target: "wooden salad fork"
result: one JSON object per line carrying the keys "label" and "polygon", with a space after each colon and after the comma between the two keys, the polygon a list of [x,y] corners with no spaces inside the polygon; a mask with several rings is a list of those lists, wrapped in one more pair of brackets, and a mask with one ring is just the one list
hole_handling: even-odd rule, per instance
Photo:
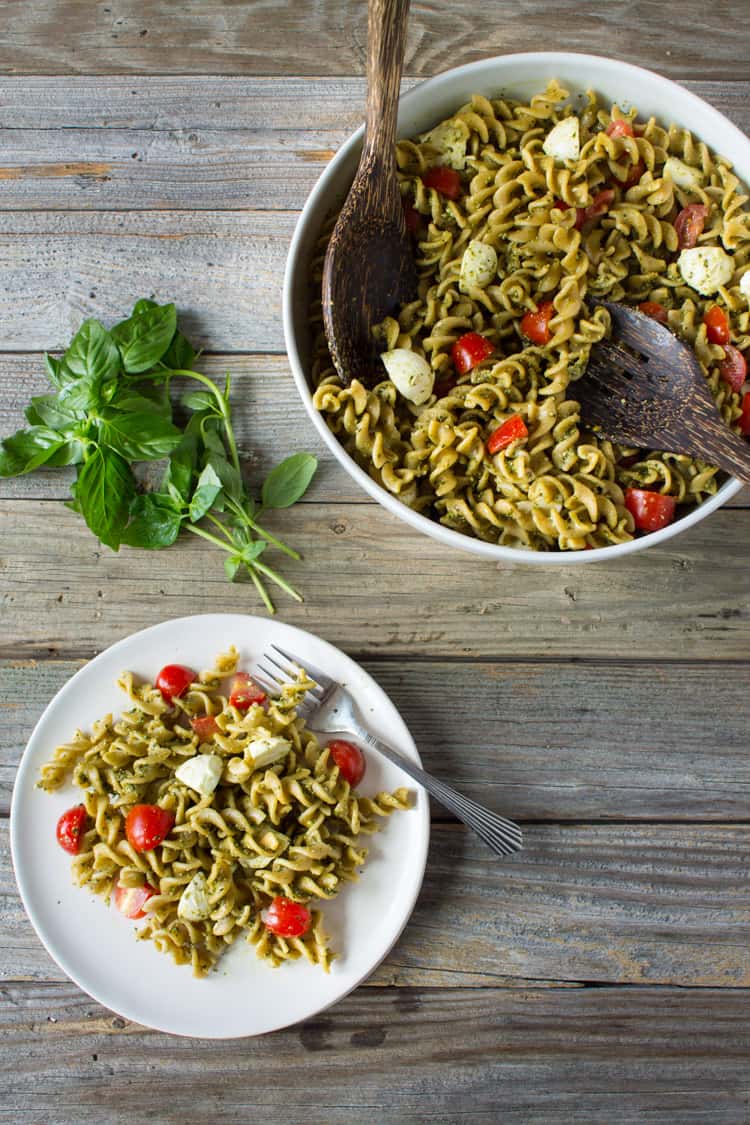
{"label": "wooden salad fork", "polygon": [[376,360],[371,328],[416,295],[417,277],[411,243],[407,233],[398,182],[395,155],[396,126],[409,0],[370,0],[368,20],[367,93],[365,132],[362,153],[354,180],[334,228],[325,257],[322,284],[322,305],[324,325],[330,353],[342,382],[348,386],[355,377],[369,383],[368,372]]}
{"label": "wooden salad fork", "polygon": [[354,699],[345,688],[305,660],[296,657],[272,644],[273,654],[267,651],[258,667],[262,676],[253,676],[273,697],[284,682],[294,681],[302,669],[316,682],[316,686],[308,690],[297,708],[298,713],[312,730],[322,733],[350,733],[401,769],[470,828],[498,855],[507,856],[522,849],[522,830],[513,822],[492,812],[426,772],[370,732],[363,723]]}
{"label": "wooden salad fork", "polygon": [[571,396],[580,402],[583,420],[609,439],[629,446],[690,455],[715,465],[745,482],[750,482],[750,443],[732,431],[721,418],[700,364],[693,350],[678,339],[668,328],[642,312],[618,303],[596,301],[610,312],[613,328],[612,337],[592,345],[586,374],[571,387]]}

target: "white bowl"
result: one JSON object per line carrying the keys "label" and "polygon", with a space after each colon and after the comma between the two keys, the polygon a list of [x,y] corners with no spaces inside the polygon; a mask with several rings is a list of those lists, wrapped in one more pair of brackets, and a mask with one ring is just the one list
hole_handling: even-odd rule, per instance
{"label": "white bowl", "polygon": [[[714,108],[680,86],[648,70],[612,59],[582,54],[547,52],[517,54],[488,59],[456,68],[419,84],[400,98],[398,137],[410,137],[425,131],[453,113],[477,91],[493,98],[502,92],[511,97],[526,99],[543,90],[549,80],[556,78],[574,95],[592,88],[606,100],[625,106],[636,105],[640,118],[655,116],[662,125],[676,124],[686,128],[732,162],[740,178],[750,183],[750,140]],[[310,341],[307,319],[310,263],[324,218],[345,199],[358,163],[363,131],[362,127],[343,144],[316,184],[303,210],[290,247],[284,281],[283,316],[286,345],[295,381],[308,413],[321,438],[352,478],[372,497],[410,526],[449,546],[498,561],[544,565],[576,565],[624,556],[661,543],[706,518],[740,489],[742,484],[731,477],[712,497],[664,529],[627,542],[592,550],[535,552],[488,543],[450,529],[410,509],[373,480],[345,451],[313,405],[308,377]]]}

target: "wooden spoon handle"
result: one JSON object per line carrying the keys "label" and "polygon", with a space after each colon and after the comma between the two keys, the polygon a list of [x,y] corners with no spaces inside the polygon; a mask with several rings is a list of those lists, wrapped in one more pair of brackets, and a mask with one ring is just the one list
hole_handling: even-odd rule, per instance
{"label": "wooden spoon handle", "polygon": [[404,53],[409,0],[369,0],[368,34],[366,123],[363,156],[378,164],[385,153],[391,154],[395,143],[400,83]]}
{"label": "wooden spoon handle", "polygon": [[695,454],[726,471],[746,483],[750,483],[750,442],[740,437],[717,419],[716,423],[708,426],[704,424],[699,431],[692,434]]}

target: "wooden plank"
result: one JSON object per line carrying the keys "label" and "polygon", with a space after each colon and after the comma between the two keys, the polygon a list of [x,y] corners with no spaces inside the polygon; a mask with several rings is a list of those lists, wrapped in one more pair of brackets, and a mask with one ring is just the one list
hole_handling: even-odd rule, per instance
{"label": "wooden plank", "polygon": [[[411,660],[365,662],[365,667],[391,697],[410,728],[429,771],[446,778],[474,799],[524,820],[666,819],[723,821],[747,818],[750,798],[745,711],[738,704],[740,685],[748,679],[748,665],[639,664],[459,663]],[[83,663],[75,660],[0,661],[0,814],[7,813],[17,765],[32,728],[47,703]]]}
{"label": "wooden plank", "polygon": [[[304,448],[315,454],[322,464],[307,495],[307,500],[371,504],[368,497],[334,459],[312,426],[296,390],[286,356],[202,356],[198,365],[201,371],[220,381],[231,370],[233,381],[233,423],[249,484],[260,481],[285,452]],[[48,393],[50,388],[44,369],[42,354],[0,354],[0,439],[25,425],[24,410],[31,396]],[[0,478],[0,499],[67,499],[74,469],[49,470],[13,479]],[[750,488],[745,488],[728,502],[727,507],[750,507]]]}
{"label": "wooden plank", "polygon": [[[286,621],[324,634],[329,641],[359,656],[472,658],[499,659],[556,658],[619,659],[623,652],[653,660],[746,660],[750,596],[747,580],[747,547],[750,519],[748,510],[722,511],[666,544],[603,565],[538,567],[522,563],[497,564],[459,553],[416,532],[377,505],[305,504],[274,515],[272,530],[303,553],[303,562],[284,559],[283,574],[306,595],[301,606],[280,594],[279,604]],[[259,602],[252,587],[227,584],[217,547],[186,535],[167,551],[147,552],[123,548],[117,555],[99,545],[77,515],[56,502],[13,500],[0,502],[3,629],[0,656],[89,656],[119,638],[162,619],[204,612],[259,612]]]}
{"label": "wooden plank", "polygon": [[[370,985],[458,987],[528,980],[740,988],[750,987],[750,921],[747,908],[747,867],[750,860],[750,825],[526,825],[525,851],[501,862],[461,825],[434,824],[425,881],[414,914],[394,950],[372,976]],[[0,954],[0,978],[61,981],[65,975],[51,962],[26,917],[13,884],[7,845],[7,822],[0,821],[0,923],[4,936]]]}
{"label": "wooden plank", "polygon": [[[10,0],[0,39],[6,74],[110,73],[237,74],[350,74],[363,72],[366,37],[366,8],[361,4],[332,9],[309,0],[291,5],[263,5],[202,0],[198,3],[147,3],[94,9],[73,0],[31,8],[18,0]],[[633,59],[633,28],[638,28],[637,62],[677,78],[749,77],[743,0],[728,0],[718,21],[700,0],[684,0],[677,23],[668,8],[642,0],[615,0],[604,7],[591,0],[581,2],[574,22],[564,10],[551,10],[545,0],[526,0],[522,18],[487,19],[486,13],[464,0],[452,4],[449,31],[442,6],[426,3],[411,6],[405,64],[406,74],[429,75],[485,57],[547,46],[560,50],[581,50],[580,27],[586,28],[585,48],[591,53]]]}
{"label": "wooden plank", "polygon": [[[360,78],[322,79],[236,78],[215,79],[153,78],[139,80],[136,90],[129,78],[0,79],[0,126],[3,130],[0,151],[0,210],[39,209],[124,209],[172,208],[220,210],[242,208],[299,210],[329,158],[363,118],[364,84]],[[724,112],[742,128],[750,132],[750,83],[692,82],[687,85]]]}
{"label": "wooden plank", "polygon": [[73,1120],[144,1123],[153,1121],[156,1101],[160,1123],[212,1120],[219,1105],[222,1122],[235,1125],[259,1118],[266,1124],[348,1125],[374,1117],[380,1125],[422,1125],[427,1119],[448,1125],[545,1122],[624,1123],[737,1123],[747,1119],[749,1042],[745,994],[638,989],[512,990],[407,991],[404,995],[378,989],[359,990],[320,1016],[289,1029],[249,1041],[182,1040],[141,1029],[97,1008],[70,985],[8,986],[0,1009],[10,1075],[0,1121],[43,1120],[46,1125],[68,1125]]}
{"label": "wooden plank", "polygon": [[281,280],[295,216],[285,212],[180,212],[0,213],[0,273],[3,277],[0,312],[4,328],[0,351],[31,351],[63,347],[84,318],[92,314],[110,322],[119,319],[138,297],[151,296],[160,301],[174,300],[184,312],[186,330],[195,343],[214,351],[284,352],[281,316]]}

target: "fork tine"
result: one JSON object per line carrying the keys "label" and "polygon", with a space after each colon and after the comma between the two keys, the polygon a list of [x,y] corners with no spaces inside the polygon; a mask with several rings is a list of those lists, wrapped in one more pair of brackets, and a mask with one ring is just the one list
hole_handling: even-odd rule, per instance
{"label": "fork tine", "polygon": [[333,680],[323,672],[315,667],[306,659],[303,661],[282,649],[278,646],[272,643],[271,647],[285,659],[302,668],[319,684],[321,688],[326,689],[333,685]]}
{"label": "fork tine", "polygon": [[[263,659],[274,665],[282,674],[282,678],[274,671],[260,664],[258,666],[263,675],[269,678],[272,682],[276,684],[276,691],[283,683],[296,679],[296,672],[285,667],[268,653],[264,653]],[[317,686],[307,689],[307,693],[319,703],[319,697],[316,693],[317,689]]]}

